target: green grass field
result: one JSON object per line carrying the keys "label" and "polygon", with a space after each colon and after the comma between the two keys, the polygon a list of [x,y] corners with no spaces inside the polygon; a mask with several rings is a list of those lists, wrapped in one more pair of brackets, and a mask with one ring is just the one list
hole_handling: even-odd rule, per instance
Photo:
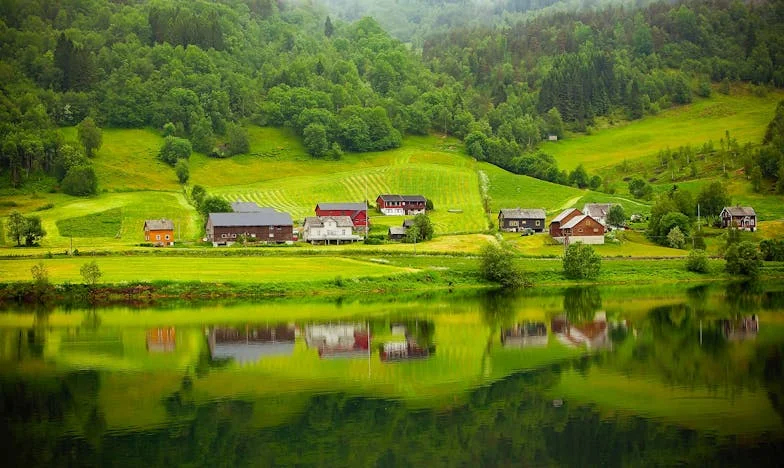
{"label": "green grass field", "polygon": [[716,93],[709,99],[697,99],[690,105],[675,107],[637,121],[596,131],[591,135],[572,135],[561,141],[544,143],[542,150],[556,158],[561,168],[570,170],[582,163],[589,172],[621,164],[625,160],[631,162],[640,158],[655,157],[658,151],[668,147],[674,149],[688,143],[694,146],[713,140],[716,146],[727,130],[741,143],[749,142],[760,143],[766,127],[773,116],[777,103],[784,98],[784,91],[770,92],[766,97],[756,97],[741,87],[728,96]]}
{"label": "green grass field", "polygon": [[[141,190],[176,190],[180,187],[173,168],[158,160],[156,156],[163,142],[160,133],[150,129],[103,129],[103,145],[92,160],[99,180],[99,188],[103,190],[116,191]],[[75,126],[60,130],[67,141],[77,141],[77,134]]]}
{"label": "green grass field", "polygon": [[391,275],[415,271],[411,269],[352,259],[329,257],[298,257],[288,258],[260,257],[232,258],[157,257],[90,257],[37,260],[29,259],[0,261],[0,277],[5,281],[27,281],[31,279],[31,267],[42,260],[48,271],[50,281],[57,283],[82,281],[80,270],[81,266],[93,260],[98,264],[103,274],[100,281],[108,283],[120,283],[126,281],[163,281],[167,280],[217,282],[254,283],[273,282],[301,282],[329,280],[341,276],[345,278]]}

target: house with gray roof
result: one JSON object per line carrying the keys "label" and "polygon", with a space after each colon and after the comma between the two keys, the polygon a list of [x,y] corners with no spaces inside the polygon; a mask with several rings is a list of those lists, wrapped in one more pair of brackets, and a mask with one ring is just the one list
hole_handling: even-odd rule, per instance
{"label": "house with gray roof", "polygon": [[146,220],[144,224],[145,241],[152,243],[157,246],[169,246],[174,245],[174,221],[167,219],[154,219],[150,220]]}
{"label": "house with gray roof", "polygon": [[259,207],[256,203],[252,202],[245,202],[237,201],[230,204],[233,211],[238,213],[249,212],[273,212],[277,211],[273,208],[267,207]]}
{"label": "house with gray roof", "polygon": [[543,232],[545,225],[545,211],[542,209],[526,209],[517,208],[513,209],[501,209],[498,216],[499,230],[509,232],[520,232],[526,229],[530,229],[536,232]]}
{"label": "house with gray roof", "polygon": [[751,207],[736,206],[732,207],[724,207],[720,215],[722,222],[723,228],[734,227],[743,230],[755,232],[757,228],[757,216],[755,210]]}
{"label": "house with gray roof", "polygon": [[214,246],[225,245],[231,245],[239,240],[244,240],[248,242],[277,243],[293,243],[293,222],[290,213],[279,212],[271,208],[261,208],[262,211],[250,212],[216,213],[210,213],[205,228],[207,242],[212,242]]}
{"label": "house with gray roof", "polygon": [[346,216],[350,217],[355,228],[361,228],[366,231],[368,225],[367,206],[367,202],[337,202],[333,203],[318,203],[314,211],[318,217],[333,216]]}
{"label": "house with gray roof", "polygon": [[612,203],[586,203],[582,211],[585,214],[590,216],[604,225],[607,226],[607,222],[606,220],[610,210],[616,204]]}
{"label": "house with gray roof", "polygon": [[361,241],[364,237],[354,234],[354,223],[350,216],[315,216],[306,218],[303,227],[303,240],[315,244],[337,244]]}

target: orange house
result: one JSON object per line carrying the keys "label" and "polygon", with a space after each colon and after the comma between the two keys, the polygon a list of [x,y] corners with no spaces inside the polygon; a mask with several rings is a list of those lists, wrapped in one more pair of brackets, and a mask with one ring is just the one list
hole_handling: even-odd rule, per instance
{"label": "orange house", "polygon": [[165,219],[158,220],[146,220],[144,224],[145,237],[145,241],[150,242],[157,246],[169,246],[174,245],[174,226],[173,221]]}

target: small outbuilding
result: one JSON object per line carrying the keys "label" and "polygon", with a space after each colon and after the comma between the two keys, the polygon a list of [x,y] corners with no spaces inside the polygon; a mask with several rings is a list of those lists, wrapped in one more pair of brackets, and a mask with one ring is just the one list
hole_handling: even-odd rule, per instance
{"label": "small outbuilding", "polygon": [[526,229],[530,229],[536,232],[543,232],[545,225],[545,211],[542,209],[526,209],[517,208],[513,209],[501,209],[498,216],[499,230],[509,232],[520,232]]}
{"label": "small outbuilding", "polygon": [[735,227],[742,230],[755,232],[757,228],[757,218],[755,210],[752,207],[736,206],[734,207],[724,207],[720,214],[723,228]]}
{"label": "small outbuilding", "polygon": [[391,240],[402,240],[406,237],[408,229],[403,226],[391,226],[388,230],[388,238]]}
{"label": "small outbuilding", "polygon": [[152,243],[156,246],[170,246],[174,245],[174,224],[172,220],[166,219],[157,219],[155,220],[146,220],[144,224],[145,241]]}

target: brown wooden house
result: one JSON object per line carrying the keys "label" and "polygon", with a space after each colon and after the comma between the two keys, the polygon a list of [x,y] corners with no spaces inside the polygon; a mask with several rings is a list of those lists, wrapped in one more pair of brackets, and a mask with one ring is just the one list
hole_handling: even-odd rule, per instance
{"label": "brown wooden house", "polygon": [[514,209],[501,209],[498,216],[499,230],[509,232],[520,232],[526,229],[530,229],[536,232],[543,232],[545,228],[545,211],[542,209],[525,209],[518,208]]}
{"label": "brown wooden house", "polygon": [[272,209],[256,212],[222,213],[210,213],[205,229],[207,242],[212,242],[214,246],[225,245],[231,245],[241,239],[252,242],[275,243],[292,243],[294,239],[293,234],[293,222],[289,213],[278,212]]}
{"label": "brown wooden house", "polygon": [[583,214],[578,209],[566,209],[550,223],[550,235],[557,241],[561,243],[568,244],[575,242],[581,242],[587,244],[604,244],[604,239],[605,229],[604,225],[595,219],[588,215]]}
{"label": "brown wooden house", "polygon": [[551,221],[549,225],[549,232],[551,237],[556,238],[563,237],[563,233],[561,229],[561,225],[564,224],[574,217],[583,215],[581,211],[575,208],[571,208],[563,211],[553,219]]}
{"label": "brown wooden house", "polygon": [[722,221],[723,228],[734,227],[743,230],[755,232],[757,228],[757,218],[755,210],[751,207],[746,207],[736,206],[734,207],[725,207],[720,214]]}
{"label": "brown wooden house", "polygon": [[152,243],[156,246],[169,246],[174,245],[174,225],[173,221],[166,219],[157,219],[155,220],[146,220],[144,224],[145,241]]}

